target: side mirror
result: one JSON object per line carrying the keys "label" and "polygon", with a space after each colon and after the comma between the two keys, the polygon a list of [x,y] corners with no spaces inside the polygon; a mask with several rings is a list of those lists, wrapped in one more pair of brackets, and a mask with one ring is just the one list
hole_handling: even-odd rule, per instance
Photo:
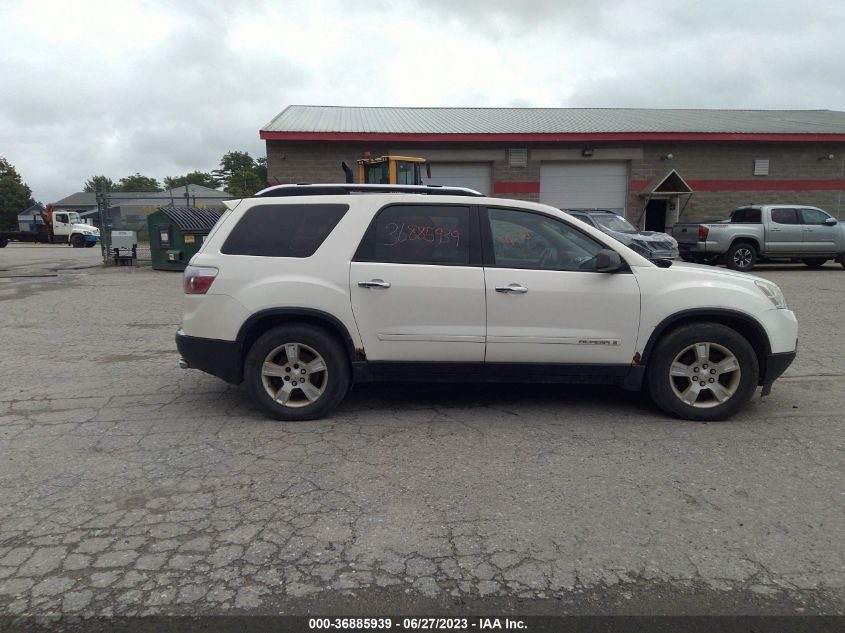
{"label": "side mirror", "polygon": [[618,253],[609,249],[601,249],[596,256],[596,266],[595,270],[599,272],[615,272],[619,270],[623,267],[623,261]]}
{"label": "side mirror", "polygon": [[833,218],[828,218],[824,220],[824,225],[831,226],[833,226],[837,224],[837,219]]}

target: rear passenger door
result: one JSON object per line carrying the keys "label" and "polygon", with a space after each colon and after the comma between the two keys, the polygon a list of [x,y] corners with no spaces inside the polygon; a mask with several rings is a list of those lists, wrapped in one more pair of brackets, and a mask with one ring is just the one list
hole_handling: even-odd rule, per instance
{"label": "rear passenger door", "polygon": [[794,253],[803,251],[803,230],[797,208],[789,207],[777,207],[771,209],[771,220],[767,231],[766,250],[771,253]]}
{"label": "rear passenger door", "polygon": [[483,359],[486,318],[484,274],[482,266],[477,210],[469,205],[429,204],[393,204],[380,210],[371,224],[350,266],[350,291],[352,308],[368,361],[406,362],[413,361],[476,363],[478,372]]}

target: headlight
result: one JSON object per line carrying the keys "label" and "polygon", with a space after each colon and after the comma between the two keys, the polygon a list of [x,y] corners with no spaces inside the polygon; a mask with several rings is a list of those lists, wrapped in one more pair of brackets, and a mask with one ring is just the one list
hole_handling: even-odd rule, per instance
{"label": "headlight", "polygon": [[776,284],[765,280],[755,280],[755,283],[762,292],[773,304],[778,309],[786,309],[787,307],[784,295],[780,289]]}
{"label": "headlight", "polygon": [[83,231],[83,234],[86,235],[92,235],[92,233],[93,232],[85,230],[87,231]]}

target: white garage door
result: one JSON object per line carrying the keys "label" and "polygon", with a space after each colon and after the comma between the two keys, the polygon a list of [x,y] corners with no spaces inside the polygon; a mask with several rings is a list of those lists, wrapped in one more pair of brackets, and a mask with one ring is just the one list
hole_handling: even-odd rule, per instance
{"label": "white garage door", "polygon": [[423,174],[423,184],[429,184],[465,187],[476,190],[488,196],[492,190],[491,163],[437,163],[431,162],[431,179],[426,178]]}
{"label": "white garage door", "polygon": [[540,201],[559,208],[574,209],[607,209],[619,213],[624,213],[627,191],[627,162],[567,162],[565,163],[541,163],[541,180]]}

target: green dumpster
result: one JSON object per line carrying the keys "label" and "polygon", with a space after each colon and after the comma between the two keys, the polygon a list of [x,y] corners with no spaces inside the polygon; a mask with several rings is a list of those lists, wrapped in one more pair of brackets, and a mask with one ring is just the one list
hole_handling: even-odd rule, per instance
{"label": "green dumpster", "polygon": [[200,249],[205,238],[220,216],[219,212],[210,209],[191,207],[163,207],[147,216],[152,267],[159,270],[184,270],[192,256]]}

